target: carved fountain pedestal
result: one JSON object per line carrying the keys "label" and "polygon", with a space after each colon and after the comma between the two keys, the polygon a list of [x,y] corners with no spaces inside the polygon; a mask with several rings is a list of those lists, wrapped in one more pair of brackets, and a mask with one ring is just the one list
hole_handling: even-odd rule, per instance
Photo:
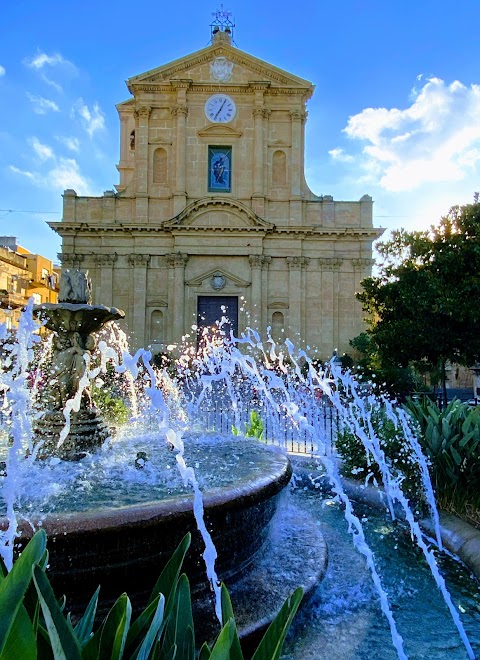
{"label": "carved fountain pedestal", "polygon": [[91,398],[88,377],[86,373],[89,356],[97,344],[93,335],[110,321],[124,318],[124,312],[116,308],[91,304],[91,284],[87,273],[74,269],[63,271],[60,283],[59,304],[47,303],[34,306],[34,312],[54,334],[52,345],[52,365],[46,385],[49,407],[36,422],[35,431],[38,440],[42,441],[39,457],[56,456],[66,460],[78,460],[103,443],[110,434],[109,428],[101,417]]}

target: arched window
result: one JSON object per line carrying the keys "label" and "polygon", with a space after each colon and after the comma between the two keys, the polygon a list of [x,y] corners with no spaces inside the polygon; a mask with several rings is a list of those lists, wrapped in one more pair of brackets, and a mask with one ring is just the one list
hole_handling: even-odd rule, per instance
{"label": "arched window", "polygon": [[272,339],[276,342],[282,342],[284,338],[284,333],[281,331],[284,330],[284,316],[282,312],[276,311],[272,314],[272,322],[271,329]]}
{"label": "arched window", "polygon": [[130,134],[130,150],[134,151],[135,149],[135,130],[132,130]]}
{"label": "arched window", "polygon": [[164,336],[164,320],[162,311],[158,310],[154,310],[151,315],[150,324],[150,342],[159,342],[163,340]]}
{"label": "arched window", "polygon": [[286,156],[284,151],[278,150],[273,153],[272,162],[272,185],[277,186],[286,185]]}
{"label": "arched window", "polygon": [[167,184],[167,153],[165,149],[161,148],[157,148],[154,152],[153,157],[153,183],[160,184]]}

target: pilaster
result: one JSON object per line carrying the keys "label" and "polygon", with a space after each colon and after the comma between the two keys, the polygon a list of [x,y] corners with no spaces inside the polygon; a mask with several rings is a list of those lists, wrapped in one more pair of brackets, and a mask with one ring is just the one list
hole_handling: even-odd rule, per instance
{"label": "pilaster", "polygon": [[134,337],[135,346],[139,347],[145,344],[146,334],[145,330],[146,318],[146,299],[147,277],[147,268],[152,256],[145,254],[130,254],[128,257],[128,263],[133,270],[133,276],[129,278],[132,283],[133,305],[132,333]]}
{"label": "pilaster", "polygon": [[339,312],[339,271],[342,263],[342,259],[334,258],[319,258],[319,264],[322,271],[322,285],[323,299],[326,305],[326,315],[329,315],[332,320],[330,328],[324,328],[324,351],[332,352],[339,346],[340,334],[339,329],[340,325]]}
{"label": "pilaster", "polygon": [[309,262],[308,258],[300,256],[286,257],[287,266],[289,270],[289,329],[290,339],[295,342],[304,337],[305,315],[305,291],[303,271],[305,270]]}
{"label": "pilaster", "polygon": [[[97,275],[96,279],[97,285],[94,290],[95,299],[96,304],[102,304],[108,307],[113,306],[113,269],[117,258],[117,254],[97,254],[93,257]],[[100,290],[97,293],[95,290],[96,289]]]}
{"label": "pilaster", "polygon": [[171,274],[169,278],[168,304],[172,309],[172,314],[169,320],[169,324],[170,342],[173,343],[176,337],[177,340],[185,335],[185,268],[189,258],[187,254],[179,253],[166,254],[167,264],[171,270]]}

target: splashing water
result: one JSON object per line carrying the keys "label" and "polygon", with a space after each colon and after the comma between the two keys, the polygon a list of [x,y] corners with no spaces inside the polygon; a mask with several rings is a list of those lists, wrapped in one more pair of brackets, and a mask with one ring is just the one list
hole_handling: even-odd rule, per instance
{"label": "splashing water", "polygon": [[[178,378],[171,380],[164,371],[159,385],[158,374],[151,365],[151,355],[143,349],[130,356],[124,336],[115,329],[115,348],[104,339],[98,344],[100,365],[92,367],[87,355],[86,370],[79,389],[106,373],[108,364],[112,364],[116,373],[125,375],[132,416],[137,419],[148,413],[163,436],[174,447],[176,463],[183,479],[194,491],[194,513],[205,544],[204,558],[208,576],[216,597],[216,614],[221,622],[220,592],[215,568],[216,552],[204,522],[202,493],[193,468],[185,463],[183,433],[189,419],[200,425],[204,409],[213,401],[221,402],[232,425],[241,429],[247,407],[253,400],[273,436],[283,439],[286,426],[309,437],[317,450],[334,490],[345,509],[345,515],[355,548],[364,556],[378,594],[382,610],[389,623],[392,640],[399,658],[406,658],[402,638],[397,629],[388,598],[375,565],[374,556],[365,539],[362,526],[343,488],[338,465],[316,423],[319,403],[315,394],[319,389],[338,413],[341,424],[361,439],[367,454],[378,466],[385,490],[387,508],[395,519],[395,505],[399,505],[414,537],[422,551],[448,607],[470,658],[474,659],[474,654],[436,563],[402,488],[403,475],[389,465],[372,422],[372,411],[381,406],[394,425],[401,430],[419,466],[424,490],[436,531],[437,543],[441,549],[439,519],[427,463],[410,422],[404,411],[387,399],[364,393],[351,375],[340,370],[333,361],[324,370],[315,365],[304,351],[297,351],[288,338],[281,347],[269,336],[264,345],[258,333],[250,329],[237,338],[222,332],[220,323],[220,332],[213,337],[205,336],[198,352],[191,349],[178,359]],[[7,476],[4,480],[3,494],[10,523],[7,531],[2,534],[1,553],[8,568],[13,564],[13,542],[17,534],[16,507],[22,498],[21,489],[27,467],[39,450],[33,446],[30,412],[29,366],[33,344],[38,341],[30,307],[24,315],[8,358],[15,368],[2,374],[0,384],[5,393],[12,445],[7,460]],[[133,384],[141,380],[143,394],[139,396]],[[165,391],[176,392],[175,396],[164,397]],[[69,411],[67,405],[66,424],[67,429]],[[69,410],[75,410],[73,399]]]}

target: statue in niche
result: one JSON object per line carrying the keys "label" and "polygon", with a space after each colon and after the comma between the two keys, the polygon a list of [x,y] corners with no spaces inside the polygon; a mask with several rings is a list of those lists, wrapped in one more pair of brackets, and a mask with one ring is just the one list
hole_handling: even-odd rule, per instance
{"label": "statue in niche", "polygon": [[92,287],[90,278],[88,278],[88,272],[83,272],[78,269],[68,269],[63,271],[60,281],[59,302],[64,302],[78,304],[91,304],[92,300]]}

